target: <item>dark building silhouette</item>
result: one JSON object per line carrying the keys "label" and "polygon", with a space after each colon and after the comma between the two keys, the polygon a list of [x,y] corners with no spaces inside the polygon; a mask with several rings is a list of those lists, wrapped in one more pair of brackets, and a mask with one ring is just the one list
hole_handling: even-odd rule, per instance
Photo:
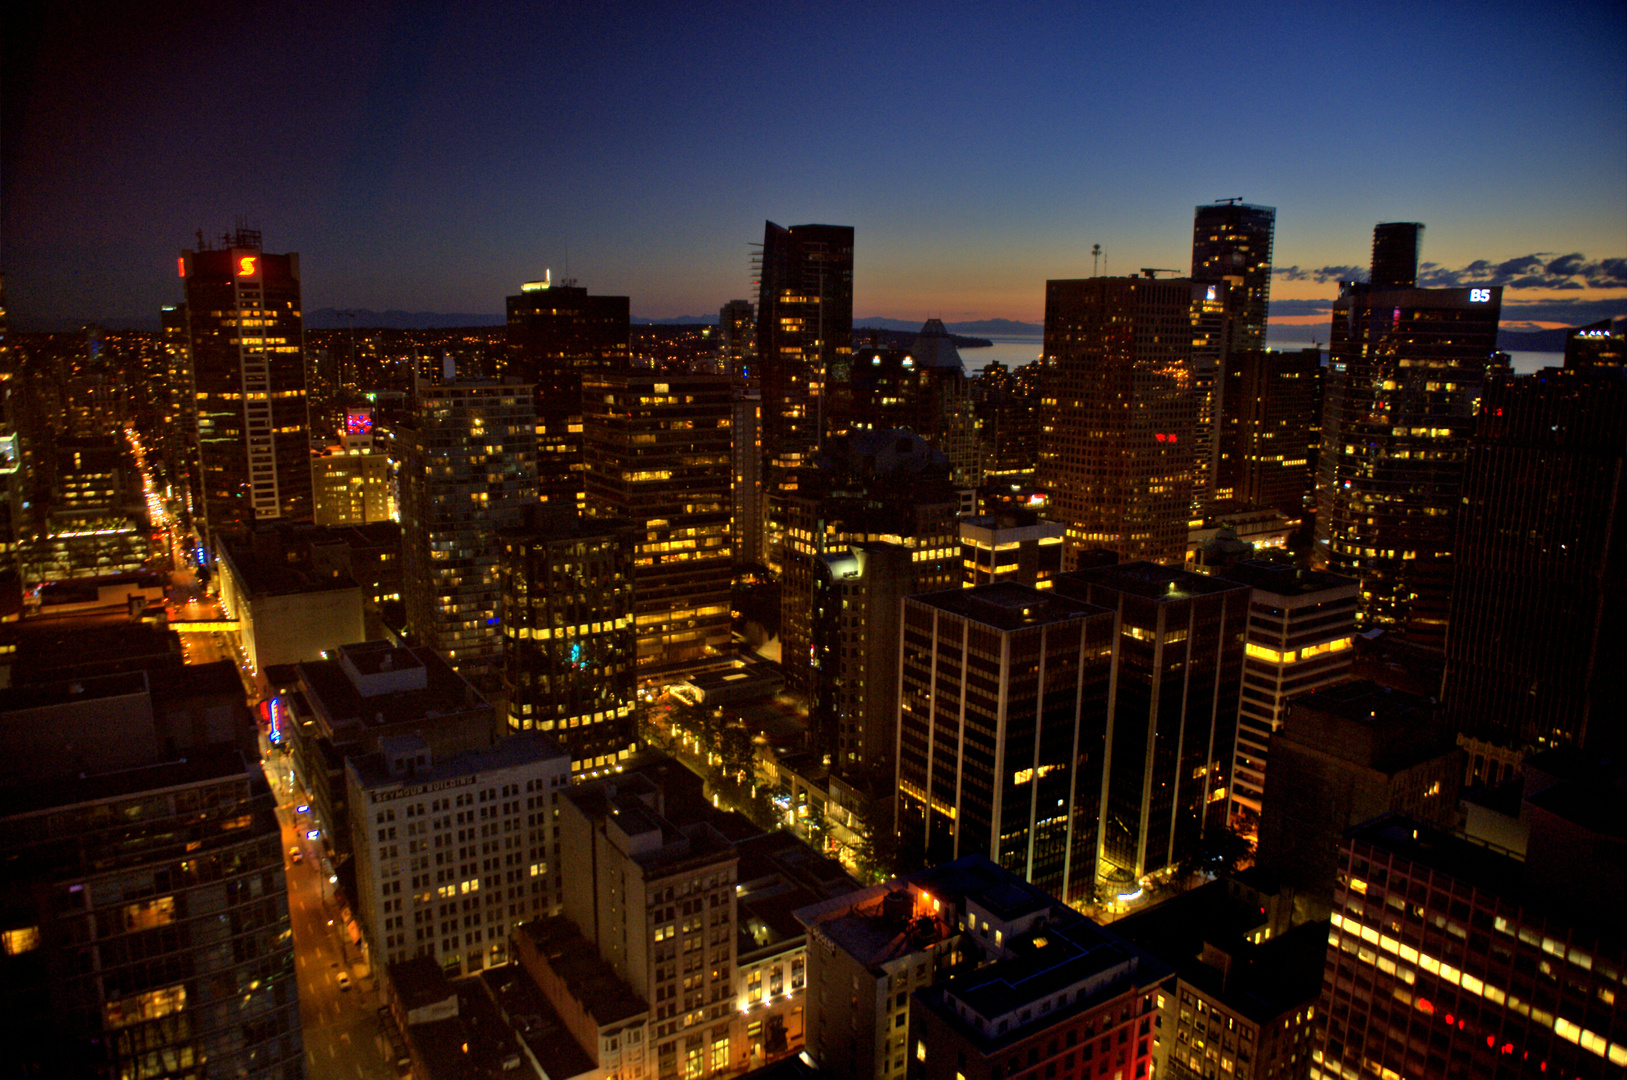
{"label": "dark building silhouette", "polygon": [[1197,854],[1206,835],[1224,830],[1241,684],[1250,591],[1245,585],[1144,561],[1073,571],[1053,578],[1052,593],[1108,608],[1117,614],[1111,697],[1105,735],[1097,864],[1097,899],[1109,902],[1138,890],[1140,878],[1176,866]]}
{"label": "dark building silhouette", "polygon": [[802,225],[785,228],[767,221],[760,258],[756,340],[762,399],[762,446],[769,527],[766,542],[769,558],[777,563],[785,541],[783,498],[797,489],[797,478],[821,443],[825,425],[824,408],[826,389],[832,381],[842,381],[852,358],[852,322],[854,229],[842,226]]}
{"label": "dark building silhouette", "polygon": [[1078,551],[1097,548],[1113,549],[1123,558],[1175,562],[1183,561],[1194,488],[1194,443],[1200,423],[1194,369],[1212,360],[1222,337],[1220,286],[1195,283],[1187,279],[1155,280],[1101,277],[1047,282],[1044,349],[1047,369],[1038,476],[1050,496],[1048,515],[1068,526],[1065,565],[1073,567]]}
{"label": "dark building silhouette", "polygon": [[1291,517],[1301,517],[1312,491],[1321,439],[1324,378],[1320,350],[1313,348],[1293,351],[1246,350],[1229,352],[1221,397],[1215,495],[1215,505],[1276,509]]}
{"label": "dark building silhouette", "polygon": [[1115,613],[1108,608],[1010,583],[910,596],[903,604],[903,647],[900,673],[897,828],[903,860],[930,866],[969,854],[982,855],[1069,903],[1090,901],[1096,886],[1097,842],[1104,741],[1109,738]]}
{"label": "dark building silhouette", "polygon": [[582,426],[582,379],[585,372],[626,365],[630,356],[630,303],[626,296],[590,296],[585,288],[570,283],[556,284],[547,279],[523,284],[519,295],[507,297],[507,351],[502,373],[535,386],[538,493],[539,500],[581,509],[583,487]]}
{"label": "dark building silhouette", "polygon": [[185,286],[188,338],[195,399],[203,517],[210,535],[275,518],[308,519],[312,514],[311,454],[298,254],[265,253],[259,231],[239,227],[219,248],[203,247],[180,254],[179,269]]}
{"label": "dark building silhouette", "polygon": [[1621,368],[1627,365],[1627,324],[1618,317],[1571,329],[1566,336],[1564,367],[1568,369],[1587,367],[1608,367]]}
{"label": "dark building silhouette", "polygon": [[1487,386],[1469,451],[1457,531],[1444,697],[1449,722],[1465,736],[1511,750],[1568,744],[1617,753],[1627,745],[1621,714],[1627,667],[1627,482],[1627,380],[1618,366],[1547,370],[1531,376],[1493,378]]}
{"label": "dark building silhouette", "polygon": [[1038,361],[1023,365],[1014,371],[997,361],[989,364],[972,381],[972,392],[984,447],[985,482],[992,486],[998,484],[1005,488],[1032,482],[1040,451],[1041,415],[1041,390],[1045,367]]}
{"label": "dark building silhouette", "polygon": [[1317,491],[1316,560],[1331,571],[1361,580],[1364,624],[1401,629],[1414,644],[1437,650],[1444,647],[1454,534],[1468,440],[1474,424],[1474,410],[1495,351],[1502,287],[1417,289],[1400,253],[1416,250],[1417,232],[1381,224],[1375,234],[1375,284],[1346,283],[1334,306]]}
{"label": "dark building silhouette", "polygon": [[954,484],[961,488],[975,487],[982,482],[983,456],[970,388],[958,350],[940,319],[929,319],[908,348],[861,347],[855,350],[847,378],[831,382],[828,434],[840,434],[858,430],[904,429],[915,433],[949,459]]}
{"label": "dark building silhouette", "polygon": [[734,381],[729,376],[657,373],[648,369],[598,372],[585,377],[584,453],[586,466],[586,510],[588,517],[630,520],[635,532],[632,578],[637,630],[637,674],[642,679],[722,662],[730,653],[730,596],[733,568],[731,540],[731,460]]}
{"label": "dark building silhouette", "polygon": [[1374,229],[1371,262],[1370,285],[1375,289],[1403,288],[1410,289],[1416,286],[1424,227],[1423,223],[1393,222],[1377,224]]}
{"label": "dark building silhouette", "polygon": [[718,327],[719,345],[724,374],[748,377],[753,374],[752,370],[757,353],[755,315],[750,300],[739,299],[729,301],[720,308]]}
{"label": "dark building silhouette", "polygon": [[505,638],[504,687],[509,731],[546,731],[570,756],[573,775],[612,767],[632,754],[635,744],[636,633],[633,591],[634,528],[630,522],[613,518],[584,519],[571,512],[539,507],[527,515],[526,523],[501,534],[502,624]]}

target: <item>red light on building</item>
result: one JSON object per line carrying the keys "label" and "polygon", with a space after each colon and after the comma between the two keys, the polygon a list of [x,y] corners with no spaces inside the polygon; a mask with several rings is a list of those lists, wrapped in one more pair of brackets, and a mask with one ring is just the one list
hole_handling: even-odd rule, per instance
{"label": "red light on building", "polygon": [[177,260],[178,266],[178,276],[184,279],[186,276],[186,262],[184,256],[179,256]]}
{"label": "red light on building", "polygon": [[345,421],[346,434],[358,436],[371,434],[373,429],[373,419],[371,413],[364,411],[347,411]]}
{"label": "red light on building", "polygon": [[1417,1009],[1427,1015],[1433,1015],[1435,1010],[1433,1005],[1428,999],[1420,997],[1416,1002]]}
{"label": "red light on building", "polygon": [[238,263],[237,276],[242,277],[249,277],[254,275],[257,271],[258,255],[247,255],[239,258]]}
{"label": "red light on building", "polygon": [[1173,444],[1178,443],[1178,435],[1173,433],[1155,433],[1156,440],[1161,443],[1168,443]]}

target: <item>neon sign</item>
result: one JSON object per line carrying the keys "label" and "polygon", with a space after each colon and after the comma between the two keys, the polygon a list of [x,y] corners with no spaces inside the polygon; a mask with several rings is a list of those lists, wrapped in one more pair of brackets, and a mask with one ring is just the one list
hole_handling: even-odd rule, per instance
{"label": "neon sign", "polygon": [[246,255],[239,257],[238,262],[237,276],[242,277],[249,277],[257,274],[257,269],[258,255]]}
{"label": "neon sign", "polygon": [[184,256],[179,256],[177,260],[178,266],[178,276],[184,279],[186,276],[186,261]]}
{"label": "neon sign", "polygon": [[1489,302],[1491,295],[1491,290],[1488,288],[1474,288],[1469,290],[1469,302]]}
{"label": "neon sign", "polygon": [[1173,433],[1155,433],[1155,440],[1160,443],[1168,443],[1173,444],[1178,443],[1178,435]]}
{"label": "neon sign", "polygon": [[370,435],[373,430],[373,419],[370,412],[362,411],[347,411],[345,421],[346,434],[355,436]]}

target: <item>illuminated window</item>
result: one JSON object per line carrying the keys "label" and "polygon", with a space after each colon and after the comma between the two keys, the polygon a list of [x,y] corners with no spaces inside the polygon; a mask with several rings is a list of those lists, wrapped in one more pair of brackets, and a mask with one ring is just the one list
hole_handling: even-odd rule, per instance
{"label": "illuminated window", "polygon": [[31,951],[39,946],[40,934],[37,926],[30,926],[0,932],[0,947],[6,955],[17,955]]}

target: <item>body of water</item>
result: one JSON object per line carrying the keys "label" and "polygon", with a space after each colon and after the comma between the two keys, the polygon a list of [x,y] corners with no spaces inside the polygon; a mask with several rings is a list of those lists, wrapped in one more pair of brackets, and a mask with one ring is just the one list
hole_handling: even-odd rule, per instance
{"label": "body of water", "polygon": [[[1042,335],[1003,335],[987,337],[994,344],[985,348],[966,348],[959,351],[968,374],[975,374],[992,362],[998,361],[1013,370],[1040,357],[1043,349]],[[1546,367],[1562,367],[1564,358],[1563,353],[1518,351],[1509,353],[1514,374],[1532,374]]]}

